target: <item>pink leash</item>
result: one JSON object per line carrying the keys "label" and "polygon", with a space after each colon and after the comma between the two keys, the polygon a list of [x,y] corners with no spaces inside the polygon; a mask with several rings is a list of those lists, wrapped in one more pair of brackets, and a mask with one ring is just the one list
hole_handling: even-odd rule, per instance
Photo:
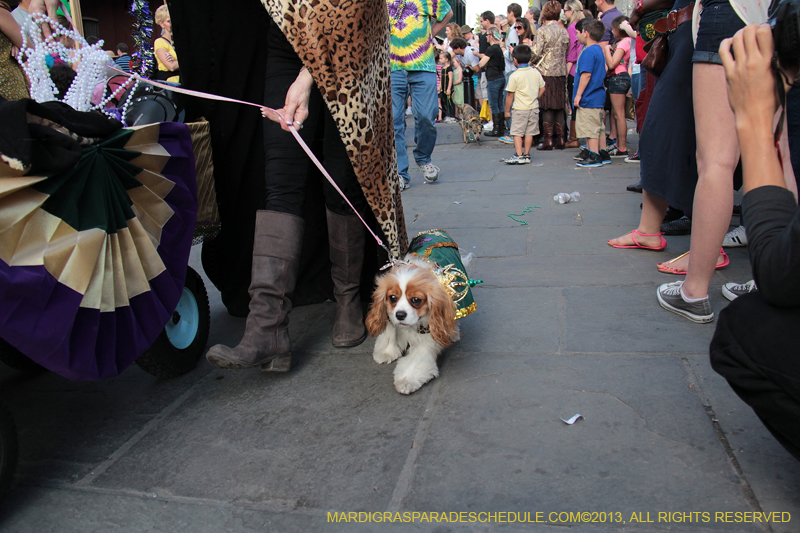
{"label": "pink leash", "polygon": [[[362,222],[368,231],[376,241],[378,245],[386,251],[393,262],[396,260],[389,249],[370,227],[336,183],[299,134],[292,123],[288,125],[292,134],[306,153],[329,182],[347,203]],[[143,78],[136,74],[131,74],[115,68],[112,69],[122,74],[127,75],[138,80],[166,90],[200,98],[219,101],[242,104],[259,108],[262,112],[267,111],[272,111],[285,120],[285,118],[276,110],[254,103],[187,89],[174,86]]]}

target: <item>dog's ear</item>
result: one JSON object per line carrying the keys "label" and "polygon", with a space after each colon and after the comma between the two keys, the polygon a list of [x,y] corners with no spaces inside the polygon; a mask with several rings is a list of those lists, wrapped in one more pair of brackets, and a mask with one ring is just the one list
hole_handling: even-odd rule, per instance
{"label": "dog's ear", "polygon": [[381,334],[387,328],[388,320],[385,301],[386,301],[387,288],[386,275],[376,279],[377,285],[373,295],[369,311],[366,318],[365,324],[371,336],[375,337]]}
{"label": "dog's ear", "polygon": [[436,282],[429,292],[428,295],[430,311],[430,333],[436,343],[444,347],[448,346],[452,343],[452,339],[456,337],[456,306],[452,299],[441,286]]}

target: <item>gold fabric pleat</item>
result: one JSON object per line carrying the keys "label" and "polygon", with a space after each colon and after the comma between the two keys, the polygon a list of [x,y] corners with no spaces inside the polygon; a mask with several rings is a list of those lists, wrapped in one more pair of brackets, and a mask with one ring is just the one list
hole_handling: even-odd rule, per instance
{"label": "gold fabric pleat", "polygon": [[[48,178],[44,177],[0,177],[0,259],[10,266],[42,266],[61,283],[83,295],[81,307],[108,312],[129,305],[130,299],[150,290],[150,281],[167,270],[157,251],[164,226],[175,213],[164,200],[175,184],[160,174],[170,157],[167,151],[157,143],[159,128],[157,124],[136,128],[125,149],[142,153],[131,162],[144,169],[136,178],[144,185],[128,190],[136,217],[127,221],[127,226],[110,235],[102,229],[95,228],[79,232],[64,221],[41,208],[49,196],[29,187]],[[0,173],[10,174],[8,165],[0,165]]]}

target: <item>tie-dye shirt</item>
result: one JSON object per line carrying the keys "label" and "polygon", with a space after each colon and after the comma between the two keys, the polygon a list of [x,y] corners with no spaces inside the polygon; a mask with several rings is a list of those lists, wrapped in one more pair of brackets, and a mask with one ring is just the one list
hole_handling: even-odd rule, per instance
{"label": "tie-dye shirt", "polygon": [[391,70],[424,71],[436,72],[436,61],[434,55],[434,45],[431,33],[431,16],[440,21],[452,10],[446,0],[387,0],[391,29]]}

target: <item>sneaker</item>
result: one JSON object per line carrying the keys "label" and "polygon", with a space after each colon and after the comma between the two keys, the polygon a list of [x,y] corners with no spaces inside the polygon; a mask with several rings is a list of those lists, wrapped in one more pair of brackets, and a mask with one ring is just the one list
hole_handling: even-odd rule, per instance
{"label": "sneaker", "polygon": [[600,150],[599,154],[603,165],[610,164],[611,164],[611,161],[609,153],[607,150]]}
{"label": "sneaker", "polygon": [[457,119],[453,117],[449,117],[449,116],[442,121],[445,123],[453,123],[457,122]]}
{"label": "sneaker", "polygon": [[420,166],[423,172],[423,176],[426,182],[430,183],[434,183],[439,178],[440,169],[436,166],[430,163]]}
{"label": "sneaker", "polygon": [[582,161],[588,157],[591,152],[586,148],[585,147],[579,152],[580,153],[572,158],[577,161]]}
{"label": "sneaker", "polygon": [[714,321],[714,316],[708,296],[697,302],[687,302],[684,298],[681,290],[684,280],[662,284],[657,291],[658,301],[663,308],[682,316],[696,323],[708,323]]}
{"label": "sneaker", "polygon": [[407,107],[405,112],[406,116],[412,116],[412,109],[411,107]]}
{"label": "sneaker", "polygon": [[624,162],[629,163],[640,164],[640,157],[638,151],[636,153],[630,156],[625,158]]}
{"label": "sneaker", "polygon": [[507,164],[520,164],[529,163],[529,161],[525,161],[524,157],[519,155],[514,155],[514,156],[501,160]]}
{"label": "sneaker", "polygon": [[487,131],[491,132],[493,130],[494,126],[493,121],[489,121],[483,126],[483,130],[486,132]]}
{"label": "sneaker", "polygon": [[507,144],[513,144],[514,142],[513,138],[512,137],[508,135],[505,135],[497,139],[501,142]]}
{"label": "sneaker", "polygon": [[616,146],[612,146],[614,147],[611,147],[607,150],[610,157],[619,158],[619,157],[623,157],[627,158],[629,155],[629,153],[626,149],[625,151],[619,150]]}
{"label": "sneaker", "polygon": [[727,233],[724,238],[722,245],[724,247],[742,247],[747,246],[748,242],[746,235],[745,227],[740,225]]}
{"label": "sneaker", "polygon": [[576,163],[577,166],[582,167],[601,167],[603,164],[601,157],[598,153],[590,152],[586,159],[583,160]]}
{"label": "sneaker", "polygon": [[754,280],[751,280],[743,284],[738,284],[733,282],[725,283],[722,287],[722,293],[725,298],[731,301],[735,300],[738,297],[751,292],[756,292],[757,290],[756,284]]}
{"label": "sneaker", "polygon": [[531,155],[529,154],[524,154],[521,156],[521,162],[518,164],[527,164],[531,163]]}
{"label": "sneaker", "polygon": [[606,148],[609,149],[613,146],[616,145],[617,140],[609,137],[607,137],[607,139]]}
{"label": "sneaker", "polygon": [[410,183],[411,182],[404,179],[405,178],[400,178],[400,191],[408,189],[411,187]]}

